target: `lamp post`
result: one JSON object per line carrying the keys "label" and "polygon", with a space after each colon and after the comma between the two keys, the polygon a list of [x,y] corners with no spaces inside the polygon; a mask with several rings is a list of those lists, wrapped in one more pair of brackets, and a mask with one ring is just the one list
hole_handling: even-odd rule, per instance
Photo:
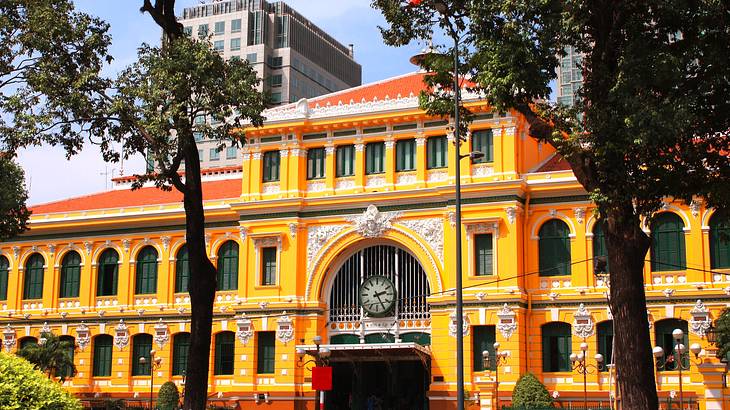
{"label": "lamp post", "polygon": [[[158,356],[155,356],[156,352],[155,350],[150,350],[149,354],[151,383],[150,382],[150,387],[149,408],[152,409],[153,407],[154,378],[154,371],[160,368],[162,362],[162,358]],[[144,356],[140,356],[138,360],[140,365],[144,366],[147,362],[147,360]]]}
{"label": "lamp post", "polygon": [[[316,347],[316,351],[313,353],[308,353],[304,348],[297,348],[296,351],[298,358],[297,367],[304,367],[311,370],[311,367],[307,368],[307,364],[314,364],[315,367],[326,366],[329,364],[329,359],[331,352],[329,348],[325,347],[321,347],[322,338],[318,335],[313,337],[313,342]],[[325,391],[315,391],[315,410],[324,410],[325,404]],[[308,354],[314,358],[312,359],[304,361],[304,356]]]}
{"label": "lamp post", "polygon": [[[679,391],[680,409],[683,409],[683,388],[682,371],[690,369],[689,358],[686,347],[683,343],[684,332],[680,329],[674,329],[672,335],[675,342],[673,354],[665,359],[664,358],[665,353],[663,348],[659,346],[654,347],[653,354],[656,360],[656,366],[657,370],[671,370],[678,369],[679,373]],[[688,350],[694,354],[696,360],[699,355],[702,350],[701,344],[693,343]],[[685,366],[685,358],[687,363]],[[671,365],[675,367],[670,368]]]}
{"label": "lamp post", "polygon": [[488,350],[484,350],[482,353],[483,365],[485,371],[491,367],[492,362],[494,363],[495,373],[495,385],[494,389],[495,403],[496,404],[495,408],[499,410],[499,366],[506,364],[508,358],[510,354],[508,350],[501,351],[499,350],[500,344],[499,342],[495,342],[493,346],[495,351],[494,359],[490,359],[490,354]]}
{"label": "lamp post", "polygon": [[597,353],[594,357],[596,364],[590,364],[586,362],[588,354],[588,344],[584,341],[580,346],[581,352],[577,354],[571,352],[570,359],[574,370],[578,371],[578,373],[583,375],[584,408],[588,409],[587,390],[587,374],[595,374],[589,369],[591,368],[595,370],[595,372],[599,372],[605,369],[603,355]]}

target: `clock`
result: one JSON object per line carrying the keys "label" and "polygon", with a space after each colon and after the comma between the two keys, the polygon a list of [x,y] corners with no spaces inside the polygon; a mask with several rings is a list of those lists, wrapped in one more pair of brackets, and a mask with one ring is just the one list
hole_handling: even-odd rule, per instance
{"label": "clock", "polygon": [[384,276],[369,276],[361,285],[359,291],[360,302],[362,307],[370,316],[381,317],[390,313],[395,305],[396,299],[396,290],[392,281]]}

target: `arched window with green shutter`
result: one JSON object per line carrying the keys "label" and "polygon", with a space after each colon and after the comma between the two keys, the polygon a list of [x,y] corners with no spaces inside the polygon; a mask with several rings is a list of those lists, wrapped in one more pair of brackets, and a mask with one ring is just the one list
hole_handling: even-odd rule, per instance
{"label": "arched window with green shutter", "polygon": [[189,289],[190,267],[187,246],[183,244],[178,251],[176,256],[175,273],[175,293],[188,292]]}
{"label": "arched window with green shutter", "polygon": [[711,269],[725,269],[730,268],[730,213],[726,212],[720,212],[714,214],[711,218],[709,224],[710,230],[709,237],[710,243],[711,265]]}
{"label": "arched window with green shutter", "polygon": [[603,258],[606,262],[606,271],[608,271],[607,252],[607,248],[604,231],[603,230],[603,224],[601,221],[597,221],[593,228],[593,234],[592,241],[594,264],[593,262],[594,269],[594,273],[603,273],[597,271],[598,264],[597,262],[598,258]]}
{"label": "arched window with green shutter", "polygon": [[[150,375],[150,367],[151,361],[150,352],[152,349],[152,336],[149,334],[137,334],[132,339],[132,356],[131,360],[132,370],[132,376],[146,376]],[[145,357],[145,363],[140,363],[140,357]]]}
{"label": "arched window with green shutter", "polygon": [[114,249],[109,248],[104,251],[99,258],[97,270],[97,296],[114,296],[117,294],[118,278],[118,267],[119,257],[117,251]]}
{"label": "arched window with green shutter", "polygon": [[218,290],[224,291],[237,289],[238,275],[238,261],[239,247],[237,242],[230,240],[225,243],[219,248],[217,256]]}
{"label": "arched window with green shutter", "polygon": [[571,371],[570,353],[572,353],[571,338],[571,325],[563,322],[551,322],[543,325],[541,329],[542,333],[542,342],[543,354],[542,359],[544,372],[567,372]]}
{"label": "arched window with green shutter", "polygon": [[558,219],[551,219],[543,224],[539,231],[539,264],[540,276],[547,276],[570,275],[571,269],[570,230],[566,223]]}
{"label": "arched window with green shutter", "polygon": [[0,301],[4,301],[7,300],[7,292],[9,276],[9,260],[4,256],[0,255]]}
{"label": "arched window with green shutter", "polygon": [[81,265],[81,259],[79,254],[75,251],[69,251],[63,258],[61,266],[60,283],[59,298],[74,298],[79,296]]}
{"label": "arched window with green shutter", "polygon": [[157,272],[158,264],[157,259],[158,255],[156,249],[151,246],[147,246],[138,253],[136,265],[136,281],[135,294],[152,294],[156,293],[157,281]]}
{"label": "arched window with green shutter", "polygon": [[651,237],[652,241],[651,250],[651,261],[652,271],[677,271],[686,269],[684,228],[684,224],[681,218],[675,214],[668,211],[657,216],[651,225]]}
{"label": "arched window with green shutter", "polygon": [[[612,320],[609,320],[598,323],[597,328],[597,333],[598,341],[597,352],[604,356],[604,364],[608,365],[612,363],[613,346],[613,324]],[[604,365],[603,370],[607,369]]]}
{"label": "arched window with green shutter", "polygon": [[172,375],[182,375],[186,372],[188,355],[190,344],[190,334],[186,332],[177,333],[173,338],[173,348],[172,371]]}
{"label": "arched window with green shutter", "polygon": [[229,331],[224,331],[215,335],[214,368],[214,375],[233,375],[234,371],[235,340],[234,333]]}
{"label": "arched window with green shutter", "polygon": [[92,375],[95,377],[107,377],[111,376],[113,339],[111,335],[102,334],[94,337],[93,340],[93,358],[92,356],[93,364]]}
{"label": "arched window with green shutter", "polygon": [[43,256],[37,253],[29,257],[25,265],[24,285],[23,296],[24,299],[41,299],[43,295],[44,266],[45,262]]}
{"label": "arched window with green shutter", "polygon": [[[670,318],[656,321],[654,325],[655,331],[655,345],[661,347],[664,351],[664,361],[673,356],[676,358],[675,349],[677,342],[673,336],[673,332],[675,329],[679,329],[683,331],[683,339],[681,342],[685,347],[689,346],[688,331],[688,322],[681,319]],[[671,359],[666,362],[664,369],[669,371],[677,369],[676,361]],[[683,364],[689,365],[685,356]]]}

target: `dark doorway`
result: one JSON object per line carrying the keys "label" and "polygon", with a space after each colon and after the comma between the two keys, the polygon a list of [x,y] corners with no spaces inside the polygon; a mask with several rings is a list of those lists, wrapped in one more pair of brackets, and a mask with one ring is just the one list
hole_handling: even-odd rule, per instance
{"label": "dark doorway", "polygon": [[327,393],[325,402],[327,410],[339,410],[343,409],[364,410],[423,410],[428,409],[428,400],[426,396],[430,379],[426,366],[419,360],[392,360],[388,361],[338,362],[333,363],[333,390]]}

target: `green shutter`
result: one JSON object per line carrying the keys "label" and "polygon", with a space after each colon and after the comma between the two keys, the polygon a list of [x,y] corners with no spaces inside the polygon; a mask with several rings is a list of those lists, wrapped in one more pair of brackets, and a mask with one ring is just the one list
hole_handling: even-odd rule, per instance
{"label": "green shutter", "polygon": [[353,334],[337,334],[339,335],[334,335],[330,337],[330,344],[360,344],[360,336]]}
{"label": "green shutter", "polygon": [[183,245],[177,253],[176,262],[175,293],[188,292],[189,288],[190,268],[189,260],[188,255],[187,246]]}
{"label": "green shutter", "polygon": [[475,273],[478,276],[493,275],[493,239],[492,234],[479,234],[474,235]]}
{"label": "green shutter", "polygon": [[156,293],[157,283],[157,269],[158,265],[157,260],[157,252],[153,247],[149,246],[143,249],[138,253],[138,257],[136,265],[136,294],[152,294]]}
{"label": "green shutter", "polygon": [[238,265],[239,245],[234,241],[228,241],[222,245],[218,252],[218,264],[217,268],[218,278],[218,290],[225,291],[237,289],[238,275]]}
{"label": "green shutter", "polygon": [[7,293],[9,273],[9,263],[8,259],[4,256],[0,256],[0,301],[4,301],[7,300]]}
{"label": "green shutter", "polygon": [[117,294],[118,270],[118,253],[113,249],[106,249],[99,258],[99,263],[97,269],[97,296],[113,296]]}
{"label": "green shutter", "polygon": [[[69,346],[65,350],[69,358],[71,363],[73,363],[74,359],[75,341],[75,337],[64,335],[59,337],[59,342],[68,342]],[[72,368],[69,366],[65,366],[58,369],[56,376],[68,378],[73,376],[72,373]]]}
{"label": "green shutter", "polygon": [[415,170],[416,152],[416,146],[415,139],[407,139],[405,140],[398,140],[396,143],[396,171],[399,172]]}
{"label": "green shutter", "polygon": [[556,219],[548,220],[540,229],[539,234],[539,264],[540,276],[571,275],[571,252],[570,247],[569,228],[563,221]]}
{"label": "green shutter", "polygon": [[257,355],[257,373],[262,374],[273,374],[275,371],[275,332],[269,331],[265,332],[258,332]]}
{"label": "green shutter", "polygon": [[43,295],[44,265],[45,262],[43,258],[40,254],[33,254],[28,260],[26,264],[24,279],[24,291],[23,295],[24,299],[41,299]]}
{"label": "green shutter", "polygon": [[[598,353],[604,356],[604,365],[607,365],[611,364],[613,349],[613,324],[611,320],[599,323],[597,327],[598,341]],[[605,366],[602,368],[605,370]]]}
{"label": "green shutter", "polygon": [[478,159],[472,160],[473,163],[485,163],[493,161],[493,133],[491,129],[483,130],[476,131],[472,133],[472,151],[478,151],[483,153],[485,155],[483,157]]}
{"label": "green shutter", "polygon": [[336,150],[336,177],[343,177],[350,176],[354,175],[354,171],[355,153],[353,145],[346,145],[342,146],[338,146]]}
{"label": "green shutter", "polygon": [[446,136],[438,136],[434,137],[427,138],[427,169],[443,168],[447,167],[448,163],[447,158],[448,151],[447,146],[447,140]]}
{"label": "green shutter", "polygon": [[384,172],[384,142],[367,143],[365,148],[366,170],[366,174],[379,174]]}
{"label": "green shutter", "polygon": [[78,253],[74,251],[71,251],[64,256],[61,267],[60,288],[59,298],[74,298],[79,296],[80,279],[81,263],[81,259]]}
{"label": "green shutter", "polygon": [[[593,246],[593,256],[594,260],[599,257],[605,257],[607,262],[607,248],[606,244],[605,235],[602,227],[602,223],[599,221],[595,223],[593,231],[593,236],[592,240]],[[606,264],[606,269],[608,272],[608,261]],[[594,262],[594,267],[597,266]]]}
{"label": "green shutter", "polygon": [[325,177],[325,149],[322,147],[318,148],[312,148],[307,151],[307,179],[320,179]]}
{"label": "green shutter", "polygon": [[490,356],[490,369],[495,370],[495,356],[494,345],[496,338],[495,326],[492,325],[488,326],[472,326],[472,345],[473,367],[473,371],[484,371],[482,352],[484,351],[488,351]]}
{"label": "green shutter", "polygon": [[712,217],[709,224],[710,228],[710,237],[711,269],[725,269],[730,268],[730,214],[724,212],[722,213],[715,213]]}
{"label": "green shutter", "polygon": [[279,151],[269,151],[264,153],[263,170],[263,182],[274,182],[279,180],[280,168],[280,155]]}
{"label": "green shutter", "polygon": [[262,276],[261,285],[272,285],[276,284],[276,273],[277,251],[277,247],[266,247],[261,249],[262,255]]}
{"label": "green shutter", "polygon": [[93,340],[94,344],[93,355],[93,377],[106,377],[111,376],[112,354],[112,346],[113,338],[109,335],[98,335]]}
{"label": "green shutter", "polygon": [[190,341],[190,334],[186,332],[175,334],[173,341],[173,352],[172,375],[182,375],[186,372]]}
{"label": "green shutter", "polygon": [[651,255],[652,271],[677,271],[686,269],[685,254],[684,225],[680,217],[674,213],[666,212],[658,216],[652,224],[651,231],[652,242]]}
{"label": "green shutter", "polygon": [[[150,367],[151,361],[150,352],[152,349],[152,336],[148,334],[138,334],[133,337],[132,342],[132,356],[131,360],[132,368],[132,376],[139,376],[150,375]],[[143,356],[146,360],[144,364],[140,363],[139,358]]]}
{"label": "green shutter", "polygon": [[[681,319],[669,318],[655,322],[655,345],[664,348],[664,360],[673,355],[674,355],[676,342],[674,339],[672,334],[675,328],[682,330],[684,335],[681,343],[685,346],[689,346],[688,333],[688,322]],[[668,362],[664,370],[676,370],[676,362]]]}
{"label": "green shutter", "polygon": [[571,340],[571,328],[570,324],[559,322],[548,323],[542,326],[543,369],[544,372],[562,372],[571,370],[570,354],[572,353]]}
{"label": "green shutter", "polygon": [[220,332],[215,337],[214,375],[233,375],[234,371],[234,357],[235,353],[234,334],[233,332]]}

